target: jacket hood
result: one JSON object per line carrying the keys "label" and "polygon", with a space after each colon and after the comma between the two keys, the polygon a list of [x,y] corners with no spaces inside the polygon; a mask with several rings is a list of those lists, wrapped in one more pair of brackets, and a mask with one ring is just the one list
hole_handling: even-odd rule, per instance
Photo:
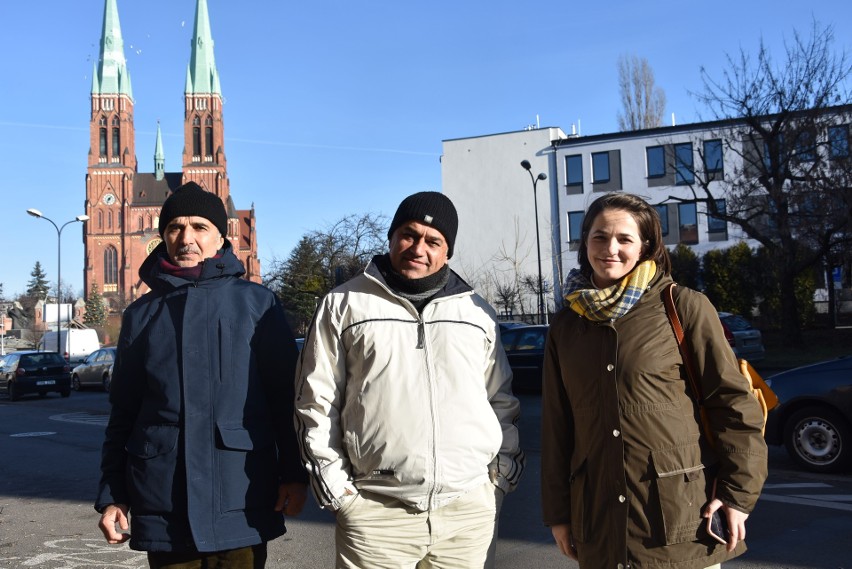
{"label": "jacket hood", "polygon": [[235,255],[230,241],[225,238],[221,253],[221,257],[213,259],[209,258],[203,261],[201,273],[197,280],[191,280],[166,273],[162,269],[159,262],[162,258],[169,259],[165,242],[160,243],[151,253],[141,265],[139,271],[140,278],[153,290],[161,288],[176,288],[187,284],[228,276],[241,277],[245,272],[243,265]]}

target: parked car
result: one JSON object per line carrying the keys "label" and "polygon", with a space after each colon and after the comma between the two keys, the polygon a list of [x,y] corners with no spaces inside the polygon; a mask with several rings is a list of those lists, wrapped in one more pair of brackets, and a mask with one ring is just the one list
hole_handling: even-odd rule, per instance
{"label": "parked car", "polygon": [[100,344],[96,330],[92,329],[72,329],[63,329],[59,332],[51,331],[46,332],[40,341],[38,347],[40,351],[61,351],[72,367],[83,362],[87,356],[99,348]]}
{"label": "parked car", "polygon": [[8,354],[3,358],[0,370],[0,388],[8,394],[10,401],[15,401],[25,394],[35,393],[42,397],[51,392],[58,392],[63,397],[68,397],[70,393],[70,368],[64,357],[57,352],[20,351]]}
{"label": "parked car", "polygon": [[510,365],[513,373],[513,390],[520,392],[525,391],[541,392],[544,347],[549,325],[528,325],[508,328],[501,331],[501,339]]}
{"label": "parked car", "polygon": [[718,312],[724,330],[725,336],[732,348],[737,358],[742,358],[754,362],[764,359],[765,351],[762,340],[762,335],[760,331],[754,328],[749,321],[739,315],[726,312]]}
{"label": "parked car", "polygon": [[88,355],[82,363],[72,369],[71,384],[73,390],[80,390],[85,387],[93,386],[102,387],[105,391],[109,391],[110,374],[110,370],[115,359],[116,348],[112,347],[107,347],[95,351]]}
{"label": "parked car", "polygon": [[765,437],[768,444],[784,445],[792,459],[807,470],[818,472],[837,472],[852,466],[852,355],[777,373],[768,378],[767,382],[779,399],[779,405],[768,414]]}
{"label": "parked car", "polygon": [[304,337],[300,337],[295,339],[296,345],[299,352],[301,352],[304,346],[305,339]]}

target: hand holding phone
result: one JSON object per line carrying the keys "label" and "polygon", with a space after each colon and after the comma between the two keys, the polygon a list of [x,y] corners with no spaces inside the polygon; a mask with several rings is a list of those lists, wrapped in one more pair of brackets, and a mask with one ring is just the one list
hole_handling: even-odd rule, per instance
{"label": "hand holding phone", "polygon": [[730,538],[730,534],[726,515],[722,508],[718,508],[707,520],[707,527],[706,527],[708,534],[722,544],[727,544]]}

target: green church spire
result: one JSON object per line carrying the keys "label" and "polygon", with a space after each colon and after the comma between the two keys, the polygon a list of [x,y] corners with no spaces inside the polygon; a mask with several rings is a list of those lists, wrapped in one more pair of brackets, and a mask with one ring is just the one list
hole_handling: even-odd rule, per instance
{"label": "green church spire", "polygon": [[164,163],[165,159],[164,155],[160,124],[158,120],[154,159],[155,165],[155,176],[156,180],[162,180],[164,177]]}
{"label": "green church spire", "polygon": [[124,51],[116,0],[105,0],[104,16],[99,58],[92,81],[92,94],[119,94],[126,95],[132,98],[132,89]]}
{"label": "green church spire", "polygon": [[186,92],[195,94],[210,93],[221,95],[218,73],[216,69],[213,48],[214,43],[212,37],[206,0],[197,0],[196,14],[192,42],[191,58],[188,68],[186,87]]}

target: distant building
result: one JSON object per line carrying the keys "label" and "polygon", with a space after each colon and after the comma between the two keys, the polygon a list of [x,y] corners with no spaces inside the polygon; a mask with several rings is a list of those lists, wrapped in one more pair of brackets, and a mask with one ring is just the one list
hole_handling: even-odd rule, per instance
{"label": "distant building", "polygon": [[[551,310],[561,306],[562,282],[570,269],[578,267],[577,256],[583,218],[590,203],[604,193],[621,191],[640,195],[656,207],[663,224],[664,242],[671,247],[683,242],[699,254],[715,249],[725,249],[743,241],[756,248],[759,243],[748,239],[739,227],[710,216],[705,203],[695,199],[692,189],[697,176],[708,182],[720,212],[726,212],[725,173],[758,177],[748,166],[766,159],[766,149],[754,141],[744,144],[733,133],[742,126],[742,121],[728,120],[588,136],[565,135],[560,128],[544,128],[443,141],[442,169],[443,190],[459,208],[460,225],[453,267],[472,282],[500,311],[500,299],[495,282],[511,280],[515,274],[536,275],[535,220],[531,179],[520,165],[521,160],[530,160],[532,174],[545,173],[548,180],[538,182],[538,212],[543,278],[549,286],[546,305]],[[835,152],[850,154],[849,127],[843,114],[849,109],[837,108],[838,122],[819,135],[825,138],[820,150],[828,161],[836,158]],[[524,313],[536,312],[535,296],[528,289],[523,292]]]}
{"label": "distant building", "polygon": [[89,217],[84,229],[85,266],[84,289],[87,295],[95,282],[111,309],[115,310],[146,292],[147,288],[138,277],[138,269],[146,257],[161,241],[158,231],[158,212],[170,192],[185,182],[194,181],[222,199],[230,218],[227,237],[246,269],[246,278],[260,283],[261,271],[258,257],[254,207],[237,211],[231,198],[225,151],[221,88],[214,58],[213,45],[206,0],[197,0],[193,37],[184,91],[184,138],[182,168],[177,172],[166,172],[161,132],[158,124],[156,143],[153,153],[154,172],[138,173],[135,143],[134,106],[130,77],[125,58],[116,0],[105,0],[100,56],[94,67],[91,93],[90,144],[86,182],[85,212]]}

